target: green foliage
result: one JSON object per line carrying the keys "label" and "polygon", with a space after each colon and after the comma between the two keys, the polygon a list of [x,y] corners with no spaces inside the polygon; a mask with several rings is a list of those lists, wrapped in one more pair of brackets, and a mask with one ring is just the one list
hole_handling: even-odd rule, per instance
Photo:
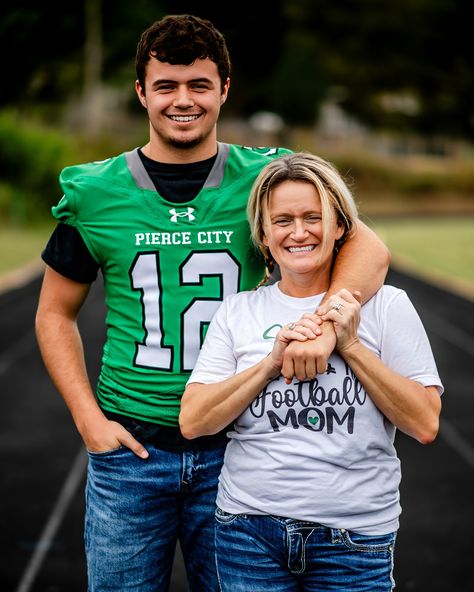
{"label": "green foliage", "polygon": [[69,89],[78,87],[81,79],[80,71],[82,48],[84,42],[83,9],[83,0],[70,0],[62,5],[60,11],[52,0],[22,0],[22,2],[14,2],[3,6],[0,21],[0,51],[4,57],[2,72],[5,80],[10,81],[0,87],[0,106],[34,103],[40,101],[62,101]]}
{"label": "green foliage", "polygon": [[[326,82],[322,73],[321,58],[322,52],[315,36],[307,33],[293,34],[288,35],[286,42],[289,49],[284,52],[274,77],[274,84],[271,95],[266,98],[268,106],[281,115],[290,124],[302,124],[316,120],[318,110],[326,92]],[[295,85],[292,81],[297,81]]]}
{"label": "green foliage", "polygon": [[14,220],[39,217],[49,215],[49,207],[57,202],[60,192],[58,181],[59,170],[67,163],[71,161],[71,141],[60,132],[24,119],[18,114],[8,111],[0,112],[0,177],[2,181],[0,188],[0,214],[3,219],[10,218]]}
{"label": "green foliage", "polygon": [[231,94],[225,109],[234,116],[247,116],[259,110],[275,110],[290,123],[313,124],[322,98],[330,97],[334,88],[340,89],[338,103],[345,111],[372,128],[414,132],[434,136],[438,134],[474,139],[474,55],[471,38],[474,3],[457,0],[320,0],[275,0],[271,2],[239,1],[229,10],[228,5],[210,0],[133,0],[70,0],[58,10],[52,0],[24,0],[20,3],[4,3],[0,20],[0,52],[5,56],[2,73],[7,83],[0,90],[0,106],[50,104],[65,106],[72,98],[76,101],[84,92],[84,44],[87,37],[86,4],[92,2],[101,14],[101,38],[93,63],[100,65],[102,82],[122,86],[125,80],[133,83],[135,50],[141,31],[164,14],[190,12],[210,19],[222,30],[228,43],[233,65]]}

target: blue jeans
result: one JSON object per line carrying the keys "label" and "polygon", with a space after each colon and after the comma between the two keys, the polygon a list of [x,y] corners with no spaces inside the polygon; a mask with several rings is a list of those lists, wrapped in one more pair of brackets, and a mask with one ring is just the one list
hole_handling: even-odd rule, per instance
{"label": "blue jeans", "polygon": [[393,555],[396,533],[378,536],[364,536],[342,529],[331,529],[318,524],[273,516],[235,515],[216,509],[216,551],[218,575],[222,592],[326,592],[330,591],[347,592],[390,592],[393,588]]}
{"label": "blue jeans", "polygon": [[89,592],[163,592],[168,590],[176,544],[179,539],[186,567],[189,589],[194,592],[213,592],[219,589],[215,567],[214,538],[214,517],[217,482],[223,459],[224,449],[186,452],[168,452],[146,444],[150,457],[145,460],[139,458],[126,447],[103,453],[90,453],[86,492],[85,540],[89,586]]}

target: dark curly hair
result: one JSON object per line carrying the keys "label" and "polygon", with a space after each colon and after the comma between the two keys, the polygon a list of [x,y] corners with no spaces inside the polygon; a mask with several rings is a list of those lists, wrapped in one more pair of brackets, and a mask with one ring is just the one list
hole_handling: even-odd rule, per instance
{"label": "dark curly hair", "polygon": [[191,15],[184,14],[180,15],[168,15],[155,22],[143,32],[137,47],[135,67],[138,81],[143,90],[145,89],[145,75],[147,62],[152,58],[172,64],[190,65],[197,59],[204,59],[208,58],[217,65],[222,87],[230,76],[231,67],[229,54],[224,37],[214,26],[210,21]]}

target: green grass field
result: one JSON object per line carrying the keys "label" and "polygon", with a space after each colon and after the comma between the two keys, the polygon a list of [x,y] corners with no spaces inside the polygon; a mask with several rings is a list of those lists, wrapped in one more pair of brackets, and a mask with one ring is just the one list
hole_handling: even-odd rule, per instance
{"label": "green grass field", "polygon": [[442,284],[446,287],[460,292],[469,297],[474,299],[474,217],[448,216],[400,218],[373,220],[369,224],[379,235],[390,248],[394,264],[434,281]]}
{"label": "green grass field", "polygon": [[54,226],[53,222],[30,227],[22,226],[0,225],[0,253],[2,254],[0,260],[0,276],[6,273],[28,264],[35,260],[40,258],[40,254],[45,245]]}
{"label": "green grass field", "polygon": [[[474,299],[474,217],[449,216],[437,217],[425,217],[372,219],[367,222],[381,237],[390,249],[394,264],[420,276],[459,292],[468,297]],[[23,227],[0,226],[0,276],[39,259],[42,250],[53,228],[53,222],[29,228]]]}

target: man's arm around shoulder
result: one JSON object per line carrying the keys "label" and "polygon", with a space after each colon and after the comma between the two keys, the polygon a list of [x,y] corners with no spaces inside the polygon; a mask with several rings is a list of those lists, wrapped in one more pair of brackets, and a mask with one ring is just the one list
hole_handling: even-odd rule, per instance
{"label": "man's arm around shoulder", "polygon": [[[362,304],[370,299],[383,285],[390,263],[390,252],[379,236],[362,222],[358,221],[357,226],[351,237],[344,243],[335,260],[332,274],[331,283],[318,312],[323,317],[330,308],[328,298],[343,288],[352,293],[360,292]],[[327,367],[327,361],[336,346],[336,335],[331,321],[326,321],[322,326],[322,334],[315,339],[304,342],[292,342],[286,349],[282,371],[283,376],[289,381],[293,376],[301,380],[314,378],[318,374],[323,373]]]}

